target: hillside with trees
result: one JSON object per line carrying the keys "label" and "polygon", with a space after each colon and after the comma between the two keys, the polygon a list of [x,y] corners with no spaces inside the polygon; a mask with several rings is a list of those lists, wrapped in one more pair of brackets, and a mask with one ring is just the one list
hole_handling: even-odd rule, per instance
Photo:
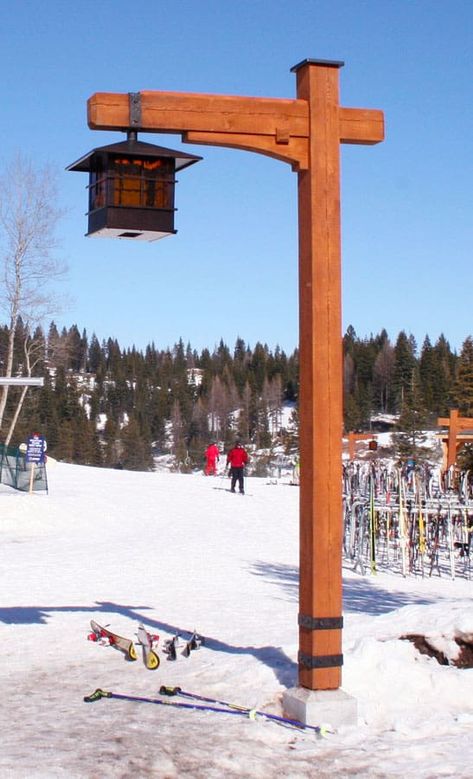
{"label": "hillside with trees", "polygon": [[[90,338],[74,324],[59,331],[53,321],[46,334],[39,328],[30,336],[19,317],[15,330],[12,375],[26,375],[28,371],[45,379],[44,388],[28,390],[9,443],[17,447],[35,430],[46,437],[51,456],[72,463],[142,470],[153,468],[153,455],[168,452],[179,469],[201,467],[203,451],[212,438],[227,446],[236,436],[260,449],[270,447],[276,439],[288,453],[297,451],[297,406],[299,371],[298,350],[288,353],[259,342],[252,348],[239,338],[232,349],[222,341],[212,351],[205,349],[199,353],[180,339],[172,348],[158,348],[153,341],[143,350],[122,347],[112,337],[100,343],[93,333]],[[442,335],[433,345],[427,335],[419,351],[413,337],[401,331],[393,343],[385,330],[369,338],[359,338],[350,326],[343,339],[344,365],[344,430],[368,430],[375,414],[392,414],[398,417],[398,429],[407,433],[435,427],[438,415],[447,415],[450,408],[458,408],[463,415],[473,414],[473,338],[467,337],[458,356]],[[20,390],[13,387],[8,395],[1,434],[4,442],[18,406]],[[6,325],[0,329],[0,361],[4,366],[9,358],[10,330]],[[283,407],[293,404],[291,426],[281,424]],[[34,365],[26,363],[25,344],[34,344]]]}

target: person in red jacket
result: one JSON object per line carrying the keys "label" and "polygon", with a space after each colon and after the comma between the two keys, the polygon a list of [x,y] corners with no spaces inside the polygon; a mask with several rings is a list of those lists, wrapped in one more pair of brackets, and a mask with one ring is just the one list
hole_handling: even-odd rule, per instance
{"label": "person in red jacket", "polygon": [[213,441],[207,448],[205,452],[206,462],[205,475],[216,475],[216,463],[218,462],[220,453],[217,444]]}
{"label": "person in red jacket", "polygon": [[234,447],[227,453],[227,466],[230,465],[231,485],[231,492],[235,492],[235,488],[237,481],[239,486],[239,492],[244,495],[244,468],[249,459],[248,454],[240,442],[237,441]]}

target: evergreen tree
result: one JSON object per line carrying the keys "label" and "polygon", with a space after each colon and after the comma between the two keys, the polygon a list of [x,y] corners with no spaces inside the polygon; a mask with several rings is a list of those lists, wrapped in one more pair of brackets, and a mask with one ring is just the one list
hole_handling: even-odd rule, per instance
{"label": "evergreen tree", "polygon": [[255,392],[259,394],[262,392],[266,372],[268,355],[268,348],[260,343],[258,342],[255,346],[249,366],[250,370],[250,384]]}
{"label": "evergreen tree", "polygon": [[418,463],[427,457],[424,445],[426,438],[424,431],[426,420],[426,412],[420,387],[419,370],[415,369],[412,374],[410,387],[405,389],[403,396],[403,401],[397,427],[401,431],[398,437],[398,445],[399,457],[401,461],[411,458]]}
{"label": "evergreen tree", "polygon": [[102,436],[102,463],[107,467],[115,467],[120,464],[121,466],[122,448],[119,436],[119,425],[115,420],[108,418],[105,424]]}
{"label": "evergreen tree", "polygon": [[128,470],[141,471],[149,471],[153,469],[153,460],[151,447],[141,434],[138,422],[132,417],[123,429],[121,436],[122,453],[121,462],[124,468]]}
{"label": "evergreen tree", "polygon": [[80,334],[77,325],[74,324],[69,330],[66,337],[68,357],[68,366],[72,371],[77,373],[85,369],[86,355],[87,348],[84,344],[83,339]]}
{"label": "evergreen tree", "polygon": [[346,433],[353,431],[358,431],[362,429],[362,419],[357,401],[351,393],[345,398],[344,417],[344,428]]}
{"label": "evergreen tree", "polygon": [[459,358],[458,366],[452,393],[455,406],[458,408],[462,416],[473,417],[473,339],[470,335],[463,343],[461,352]]}
{"label": "evergreen tree", "polygon": [[179,472],[188,471],[188,456],[185,438],[184,428],[178,400],[173,403],[171,422],[172,446],[172,451],[174,458],[175,467]]}
{"label": "evergreen tree", "polygon": [[393,389],[396,409],[402,409],[404,402],[404,394],[410,390],[412,383],[413,371],[416,366],[415,349],[415,343],[412,338],[407,336],[405,331],[401,331],[398,336],[394,349],[394,355],[395,359],[393,379]]}
{"label": "evergreen tree", "polygon": [[79,464],[101,466],[103,461],[102,453],[97,434],[95,423],[86,419],[85,414],[83,419],[76,418],[72,425],[74,447],[73,452],[73,461]]}
{"label": "evergreen tree", "polygon": [[90,345],[88,351],[87,370],[92,373],[96,374],[100,373],[102,378],[105,371],[105,355],[94,332],[91,338]]}
{"label": "evergreen tree", "polygon": [[[46,373],[43,386],[37,395],[38,399],[37,408],[38,429],[43,430],[48,446],[48,452],[54,453],[59,442],[59,422],[55,391],[53,389],[49,373]],[[28,421],[22,421],[22,426],[29,427]],[[22,439],[26,441],[26,436]]]}
{"label": "evergreen tree", "polygon": [[61,461],[68,462],[74,462],[75,446],[75,440],[74,425],[72,419],[63,420],[58,430],[57,442],[52,450],[48,443],[48,449],[54,457]]}
{"label": "evergreen tree", "polygon": [[343,338],[343,350],[344,354],[349,354],[353,359],[355,350],[355,346],[357,339],[356,332],[352,325],[349,325],[345,334]]}
{"label": "evergreen tree", "polygon": [[251,437],[251,420],[252,398],[252,394],[249,382],[246,381],[242,394],[240,406],[240,412],[238,418],[238,422],[237,431],[240,438],[245,441],[250,441]]}
{"label": "evergreen tree", "polygon": [[437,380],[437,368],[434,350],[429,338],[426,334],[421,351],[419,363],[419,372],[421,385],[421,389],[426,409],[433,411],[435,410],[435,400],[434,402],[435,387]]}
{"label": "evergreen tree", "polygon": [[441,334],[434,347],[435,369],[436,379],[433,385],[433,406],[432,411],[437,415],[447,415],[450,407],[449,402],[456,370],[458,360],[457,356],[453,354],[448,343],[443,334]]}
{"label": "evergreen tree", "polygon": [[203,458],[203,454],[207,446],[210,442],[206,409],[201,398],[198,398],[193,407],[191,421],[188,428],[187,441],[186,440],[188,456],[193,463],[200,467]]}

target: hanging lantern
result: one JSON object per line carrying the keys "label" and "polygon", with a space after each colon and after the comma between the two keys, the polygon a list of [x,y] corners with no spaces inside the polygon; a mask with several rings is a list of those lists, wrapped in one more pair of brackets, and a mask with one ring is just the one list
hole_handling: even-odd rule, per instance
{"label": "hanging lantern", "polygon": [[89,172],[88,236],[154,241],[177,232],[174,228],[174,190],[177,172],[202,159],[201,157],[138,141],[134,131],[129,131],[127,141],[97,148],[67,167],[68,171]]}
{"label": "hanging lantern", "polygon": [[377,441],[373,439],[374,440],[370,440],[368,446],[370,451],[377,451],[378,447]]}

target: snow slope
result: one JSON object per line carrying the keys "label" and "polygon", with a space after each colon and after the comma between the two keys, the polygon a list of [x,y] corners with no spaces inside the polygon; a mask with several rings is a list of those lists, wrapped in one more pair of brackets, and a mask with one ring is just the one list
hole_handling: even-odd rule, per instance
{"label": "snow slope", "polygon": [[[451,655],[453,635],[473,635],[472,583],[464,579],[404,579],[386,575],[366,578],[344,570],[345,623],[343,688],[358,699],[359,719],[357,727],[344,728],[324,739],[260,720],[113,700],[85,704],[83,698],[99,687],[121,693],[157,697],[160,685],[166,684],[280,714],[281,692],[296,683],[298,590],[298,488],[247,478],[247,496],[229,494],[225,478],[163,473],[135,473],[57,464],[49,470],[50,493],[26,495],[2,487],[0,529],[2,554],[0,616],[0,637],[4,661],[0,667],[2,749],[0,753],[0,775],[9,779],[68,777],[190,777],[198,779],[336,777],[471,777],[473,757],[473,671],[441,665],[398,637],[408,632],[425,632]],[[159,635],[160,668],[151,672],[140,662],[127,662],[119,651],[87,641],[90,618],[109,625],[122,635],[133,637],[140,621]],[[160,650],[165,639],[195,628],[207,638],[205,647],[171,663]]]}

